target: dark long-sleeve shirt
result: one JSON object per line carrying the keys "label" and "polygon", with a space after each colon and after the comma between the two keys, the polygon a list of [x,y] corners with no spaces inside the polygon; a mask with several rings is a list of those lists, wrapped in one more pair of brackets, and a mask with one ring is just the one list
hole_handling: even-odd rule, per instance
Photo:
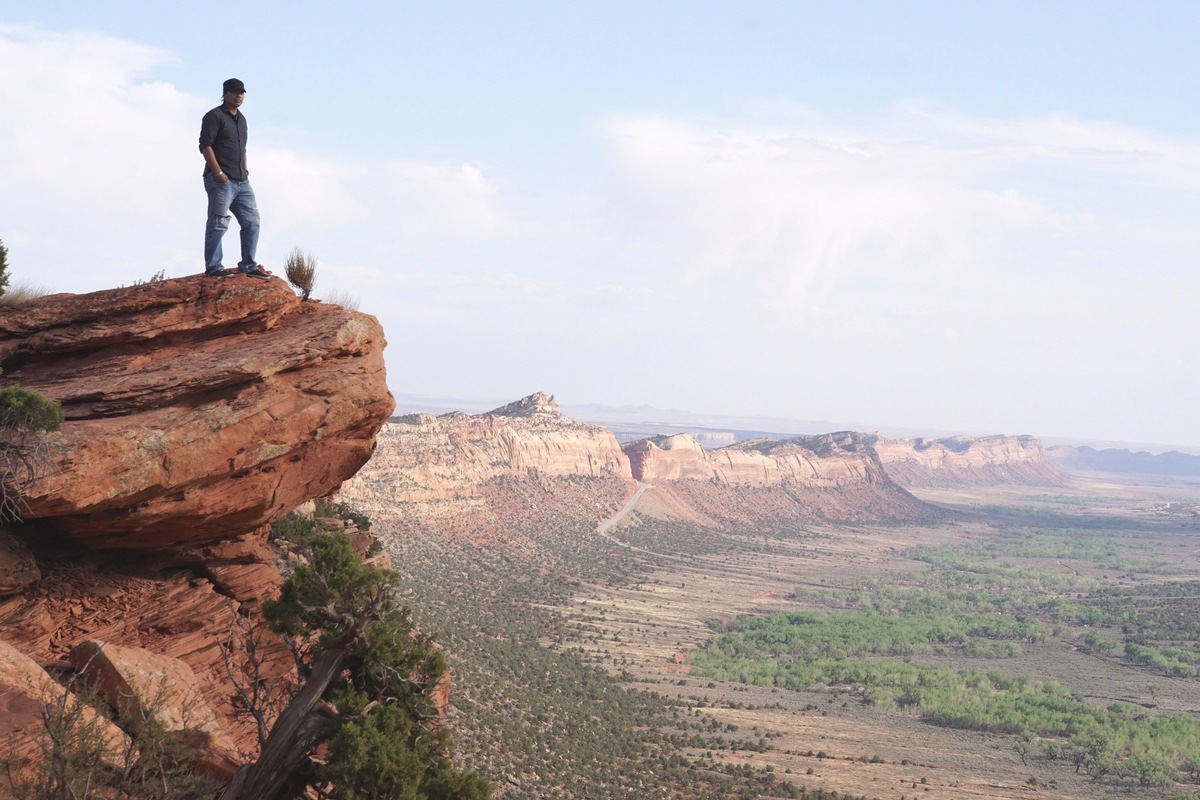
{"label": "dark long-sleeve shirt", "polygon": [[[248,173],[246,157],[247,126],[245,116],[241,111],[234,116],[224,104],[207,112],[203,117],[199,139],[199,148],[202,153],[207,147],[212,147],[217,161],[223,172],[232,180],[246,180]],[[206,162],[205,174],[211,172]]]}

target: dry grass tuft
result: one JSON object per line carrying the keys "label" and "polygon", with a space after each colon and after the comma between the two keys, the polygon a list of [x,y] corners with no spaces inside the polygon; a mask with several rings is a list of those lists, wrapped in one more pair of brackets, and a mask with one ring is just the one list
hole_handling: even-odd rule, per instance
{"label": "dry grass tuft", "polygon": [[358,297],[341,288],[331,290],[325,294],[323,299],[326,303],[340,306],[346,310],[351,311],[358,311],[360,302]]}
{"label": "dry grass tuft", "polygon": [[52,293],[49,289],[39,286],[20,283],[9,286],[0,297],[0,307],[7,308],[21,308],[36,305],[40,299]]}

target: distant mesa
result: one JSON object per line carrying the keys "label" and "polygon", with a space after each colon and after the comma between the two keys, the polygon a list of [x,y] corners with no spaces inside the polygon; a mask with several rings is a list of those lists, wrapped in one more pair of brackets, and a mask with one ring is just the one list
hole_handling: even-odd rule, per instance
{"label": "distant mesa", "polygon": [[878,480],[882,475],[902,486],[960,485],[998,483],[1058,484],[1064,477],[1047,461],[1040,441],[1028,436],[957,437],[939,440],[911,439],[887,439],[878,435],[845,431],[827,434],[776,439],[760,438],[705,451],[697,440],[689,434],[652,437],[623,445],[631,461],[634,477],[643,480],[691,478],[724,482],[765,485],[788,481],[804,483],[819,480]]}
{"label": "distant mesa", "polygon": [[1048,449],[1047,454],[1050,461],[1062,469],[1102,472],[1169,475],[1191,477],[1200,476],[1200,456],[1174,451],[1158,454],[1143,451],[1133,452],[1127,449],[1097,449],[1086,446],[1056,446]]}
{"label": "distant mesa", "polygon": [[630,458],[633,477],[647,482],[687,479],[712,480],[731,485],[778,485],[786,482],[802,485],[831,485],[839,481],[883,483],[887,478],[863,436],[852,431],[814,436],[795,437],[781,440],[756,439],[706,451],[691,434],[654,437],[625,445],[623,449]]}
{"label": "distant mesa", "polygon": [[927,487],[996,484],[1058,485],[1065,482],[1065,477],[1047,458],[1041,441],[1031,436],[991,436],[975,438],[959,436],[935,440],[917,439],[887,439],[877,435],[872,437],[871,442],[889,476],[899,484],[908,487]]}

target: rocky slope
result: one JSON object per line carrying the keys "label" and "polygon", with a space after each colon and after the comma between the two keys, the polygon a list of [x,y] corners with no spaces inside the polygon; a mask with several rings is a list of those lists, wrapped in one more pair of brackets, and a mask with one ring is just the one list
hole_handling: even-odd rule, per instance
{"label": "rocky slope", "polygon": [[[212,742],[211,768],[218,773],[234,764],[228,749],[249,744],[252,732],[232,718],[232,693],[220,647],[235,621],[275,594],[283,578],[267,543],[265,524],[305,502],[333,491],[371,457],[376,433],[394,407],[384,379],[382,331],[375,318],[333,306],[301,302],[282,280],[192,277],[80,295],[52,295],[27,308],[0,308],[0,388],[17,383],[61,402],[67,422],[45,447],[40,479],[25,492],[24,523],[0,532],[0,647],[0,706],[28,710],[38,706],[29,686],[47,686],[48,673],[26,681],[31,667],[66,673],[110,646],[117,674],[107,674],[104,685],[135,687],[138,674],[169,675],[172,682],[194,681],[205,723],[197,729]],[[37,719],[13,714],[0,720],[0,735],[7,741]],[[283,650],[268,648],[277,670],[288,665]]]}
{"label": "rocky slope", "polygon": [[900,485],[912,487],[939,487],[995,483],[1041,485],[1062,484],[1066,478],[1048,461],[1041,440],[1028,436],[955,437],[937,440],[915,439],[892,440],[872,435],[870,441],[888,475]]}

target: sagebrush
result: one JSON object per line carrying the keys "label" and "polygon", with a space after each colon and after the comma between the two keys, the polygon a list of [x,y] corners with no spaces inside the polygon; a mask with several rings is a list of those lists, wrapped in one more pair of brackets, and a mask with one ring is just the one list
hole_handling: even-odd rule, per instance
{"label": "sagebrush", "polygon": [[285,274],[290,283],[301,291],[303,300],[308,300],[316,284],[316,276],[317,260],[312,254],[295,247],[288,255],[285,262]]}

